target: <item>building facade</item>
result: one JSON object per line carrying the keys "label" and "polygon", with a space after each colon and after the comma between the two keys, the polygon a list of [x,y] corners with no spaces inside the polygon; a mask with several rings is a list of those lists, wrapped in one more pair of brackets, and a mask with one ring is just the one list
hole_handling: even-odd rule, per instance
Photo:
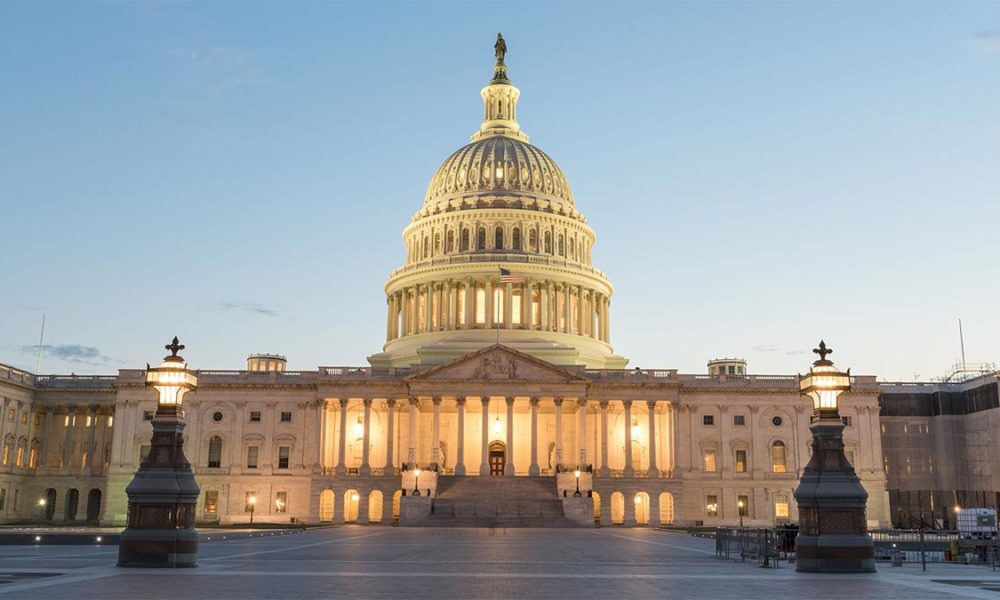
{"label": "building facade", "polygon": [[[450,156],[432,178],[422,206],[404,231],[405,260],[386,283],[386,343],[364,366],[288,371],[283,355],[252,355],[245,371],[200,370],[198,390],[185,396],[186,450],[201,488],[198,522],[239,523],[249,519],[268,522],[394,522],[402,495],[416,489],[435,497],[441,478],[533,477],[550,486],[557,497],[573,491],[578,469],[580,488],[592,499],[595,521],[604,524],[731,524],[766,525],[798,519],[793,494],[810,453],[811,401],[799,394],[797,375],[752,375],[740,358],[711,361],[708,374],[682,374],[670,369],[630,369],[611,346],[611,282],[590,260],[595,234],[577,208],[567,178],[551,158],[529,143],[516,118],[520,92],[509,80],[499,41],[493,79],[481,90],[485,119],[469,143]],[[109,376],[37,375],[0,365],[2,460],[0,464],[0,523],[42,519],[123,524],[126,514],[125,488],[149,448],[156,397],[144,386],[144,371],[127,368]],[[896,454],[883,456],[884,439],[897,449],[894,421],[879,416],[884,390],[872,376],[855,376],[852,391],[842,397],[847,452],[869,494],[868,524],[882,527],[891,521],[886,471],[894,478]],[[960,484],[940,481],[934,489]]]}

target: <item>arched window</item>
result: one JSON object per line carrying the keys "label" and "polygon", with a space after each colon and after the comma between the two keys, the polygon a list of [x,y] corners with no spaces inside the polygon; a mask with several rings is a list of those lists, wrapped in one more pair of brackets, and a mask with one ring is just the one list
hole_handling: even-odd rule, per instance
{"label": "arched window", "polygon": [[515,227],[512,232],[512,239],[511,248],[516,251],[521,251],[521,237],[520,228]]}
{"label": "arched window", "polygon": [[446,243],[446,253],[450,254],[455,251],[455,238],[453,229],[447,232]]}
{"label": "arched window", "polygon": [[495,243],[494,248],[499,249],[504,249],[504,233],[502,227],[498,226],[495,231]]}
{"label": "arched window", "polygon": [[425,258],[429,257],[430,247],[429,239],[426,235],[423,239],[423,248],[422,257]]}
{"label": "arched window", "polygon": [[558,235],[558,255],[565,257],[565,249],[564,238],[562,234]]}
{"label": "arched window", "polygon": [[551,232],[546,231],[544,235],[544,253],[548,254],[552,254],[552,247]]}
{"label": "arched window", "polygon": [[529,251],[533,252],[537,252],[538,248],[538,243],[536,230],[530,230],[528,235]]}
{"label": "arched window", "polygon": [[463,228],[461,235],[461,241],[460,250],[464,252],[469,250],[470,242],[470,234],[468,228]]}
{"label": "arched window", "polygon": [[786,473],[786,449],[785,444],[781,441],[775,441],[771,447],[771,452],[772,472],[777,473]]}
{"label": "arched window", "polygon": [[575,259],[576,257],[576,249],[575,238],[570,238],[569,243],[569,248],[570,258]]}
{"label": "arched window", "polygon": [[222,444],[222,439],[218,436],[214,436],[210,439],[208,453],[208,461],[207,466],[210,468],[218,468],[221,466]]}
{"label": "arched window", "polygon": [[484,227],[480,227],[477,234],[477,250],[486,250],[486,230]]}
{"label": "arched window", "polygon": [[433,255],[437,255],[441,254],[441,237],[440,233],[434,233],[434,245],[432,251]]}

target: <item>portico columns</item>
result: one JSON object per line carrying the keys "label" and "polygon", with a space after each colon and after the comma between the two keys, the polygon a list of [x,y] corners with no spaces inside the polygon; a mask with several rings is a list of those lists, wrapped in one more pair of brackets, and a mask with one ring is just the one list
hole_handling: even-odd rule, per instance
{"label": "portico columns", "polygon": [[433,410],[432,441],[432,461],[435,465],[439,465],[440,451],[440,412],[441,396],[436,396],[432,398]]}
{"label": "portico columns", "polygon": [[393,477],[395,468],[393,455],[394,451],[394,427],[396,399],[390,397],[387,401],[386,451],[386,458],[383,470],[383,475],[387,477]]}
{"label": "portico columns", "polygon": [[506,429],[506,462],[504,472],[505,476],[515,476],[515,468],[513,460],[513,448],[514,444],[513,429],[513,423],[514,415],[513,411],[514,405],[514,397],[506,397],[507,418]]}
{"label": "portico columns", "polygon": [[601,466],[599,474],[603,477],[609,476],[610,472],[608,464],[608,439],[609,435],[608,426],[608,408],[609,402],[606,400],[600,400],[599,404],[601,412]]}
{"label": "portico columns", "polygon": [[482,410],[482,430],[481,457],[480,476],[489,476],[488,454],[489,434],[489,424],[488,420],[489,414],[489,404],[490,400],[489,396],[481,396]]}
{"label": "portico columns", "polygon": [[363,398],[364,414],[363,437],[362,459],[362,463],[359,471],[359,475],[366,476],[370,475],[370,432],[371,410],[372,398]]}
{"label": "portico columns", "polygon": [[412,396],[408,398],[409,408],[408,444],[407,462],[412,464],[416,462],[416,446],[417,424],[417,404],[418,400],[416,396]]}
{"label": "portico columns", "polygon": [[466,397],[461,396],[457,398],[457,444],[455,470],[455,476],[462,476],[466,475],[466,468],[464,464],[464,453],[465,413]]}
{"label": "portico columns", "polygon": [[577,402],[577,432],[578,466],[582,467],[587,464],[586,433],[586,400],[581,398]]}
{"label": "portico columns", "polygon": [[494,324],[494,302],[492,284],[491,280],[488,277],[485,282],[485,306],[486,310],[485,319],[485,324],[487,328],[492,328]]}
{"label": "portico columns", "polygon": [[538,435],[537,420],[537,414],[539,399],[537,396],[530,398],[530,418],[531,426],[530,457],[529,476],[538,476],[540,472],[538,463],[537,450]]}
{"label": "portico columns", "polygon": [[[623,400],[625,414],[624,433],[624,442],[625,464],[623,475],[626,477],[634,477],[633,460],[633,452],[631,434],[632,421],[631,412],[632,400]],[[629,502],[626,502],[626,514],[628,513],[629,507]],[[633,509],[634,516],[634,506]]]}
{"label": "portico columns", "polygon": [[539,284],[540,310],[541,312],[540,321],[541,331],[550,331],[549,323],[550,319],[549,303],[551,294],[551,282],[547,281]]}
{"label": "portico columns", "polygon": [[471,277],[466,277],[463,292],[465,295],[463,306],[464,313],[463,318],[463,329],[472,329],[474,326],[474,313],[473,309],[474,297],[474,288]]}
{"label": "portico columns", "polygon": [[338,462],[336,468],[336,474],[339,476],[345,476],[347,471],[345,458],[346,452],[347,407],[348,403],[348,398],[339,398],[340,421],[338,445]]}
{"label": "portico columns", "polygon": [[649,466],[647,476],[652,478],[660,476],[658,466],[657,468],[656,447],[655,420],[655,414],[656,400],[647,400],[648,414],[649,457]]}
{"label": "portico columns", "polygon": [[562,462],[562,410],[563,398],[554,398],[555,409],[556,429],[555,451],[556,453],[556,469]]}
{"label": "portico columns", "polygon": [[[511,283],[507,283],[505,289],[505,297],[503,309],[504,309],[504,328],[509,329],[512,327],[513,305],[512,307],[513,291],[513,286]],[[522,302],[523,300],[523,294],[522,296]]]}
{"label": "portico columns", "polygon": [[430,284],[423,286],[424,294],[424,325],[420,332],[423,333],[433,331],[432,311],[433,301],[433,297],[435,290],[433,285]]}

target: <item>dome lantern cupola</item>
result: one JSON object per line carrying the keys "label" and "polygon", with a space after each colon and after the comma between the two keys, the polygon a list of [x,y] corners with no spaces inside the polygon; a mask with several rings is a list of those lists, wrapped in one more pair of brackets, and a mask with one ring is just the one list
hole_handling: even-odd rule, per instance
{"label": "dome lantern cupola", "polygon": [[498,33],[495,49],[497,62],[494,68],[494,77],[487,86],[482,89],[480,93],[484,103],[484,121],[478,131],[472,135],[472,142],[488,137],[501,135],[527,142],[529,137],[521,131],[516,119],[516,107],[521,91],[508,80],[505,59],[507,48],[502,35]]}

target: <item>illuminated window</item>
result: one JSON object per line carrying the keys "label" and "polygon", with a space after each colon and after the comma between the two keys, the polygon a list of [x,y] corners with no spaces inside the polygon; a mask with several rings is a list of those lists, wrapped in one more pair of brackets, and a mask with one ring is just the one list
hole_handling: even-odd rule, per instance
{"label": "illuminated window", "polygon": [[258,469],[259,446],[248,446],[247,463],[247,469]]}
{"label": "illuminated window", "polygon": [[417,300],[417,330],[420,332],[426,332],[425,313],[426,300],[427,300],[426,294],[420,293]]}
{"label": "illuminated window", "polygon": [[[23,424],[27,424],[28,422],[28,411],[26,410],[22,412],[21,423]],[[87,418],[87,426],[91,425],[90,424],[91,417],[89,415]]]}
{"label": "illuminated window", "polygon": [[704,472],[716,472],[717,468],[716,459],[716,450],[712,449],[708,449],[703,451]]}
{"label": "illuminated window", "polygon": [[740,473],[745,473],[747,469],[747,454],[746,450],[736,450],[735,453],[736,457],[735,464],[735,472]]}
{"label": "illuminated window", "polygon": [[38,449],[36,446],[32,446],[29,453],[29,468],[33,469],[37,468],[37,461]]}
{"label": "illuminated window", "polygon": [[216,514],[218,510],[218,491],[205,491],[204,509],[204,513],[209,514]]}
{"label": "illuminated window", "polygon": [[737,502],[738,512],[739,516],[745,517],[749,515],[749,499],[747,495],[737,495]]}
{"label": "illuminated window", "polygon": [[513,325],[520,325],[522,321],[521,317],[522,311],[522,299],[521,290],[514,290],[511,300],[512,318],[511,320]]}
{"label": "illuminated window", "polygon": [[717,517],[719,513],[718,496],[716,495],[706,495],[706,515],[710,517]]}
{"label": "illuminated window", "polygon": [[459,326],[465,326],[465,297],[466,287],[464,285],[456,291],[456,310],[457,322]]}
{"label": "illuminated window", "polygon": [[440,294],[435,290],[429,290],[428,293],[430,294],[431,310],[431,318],[430,329],[431,331],[436,330],[439,326]]}
{"label": "illuminated window", "polygon": [[24,454],[25,449],[23,445],[19,445],[17,448],[15,463],[15,466],[19,468],[23,466]]}
{"label": "illuminated window", "polygon": [[772,471],[775,473],[786,473],[786,448],[783,442],[779,441],[775,441],[771,448]]}
{"label": "illuminated window", "polygon": [[557,326],[560,331],[565,330],[566,323],[565,322],[565,307],[566,297],[565,292],[557,294],[557,316],[558,324]]}
{"label": "illuminated window", "polygon": [[275,513],[283,513],[287,512],[287,503],[288,491],[280,491],[276,493],[275,506]]}
{"label": "illuminated window", "polygon": [[775,511],[775,518],[780,519],[785,519],[789,518],[789,503],[788,496],[784,494],[777,494],[775,497],[774,507]]}
{"label": "illuminated window", "polygon": [[477,287],[475,293],[475,324],[480,325],[485,324],[486,320],[486,305],[485,307],[486,297],[485,291],[482,287]]}
{"label": "illuminated window", "polygon": [[290,447],[284,446],[279,447],[278,467],[280,469],[289,469],[289,463]]}
{"label": "illuminated window", "polygon": [[3,447],[2,456],[2,460],[0,460],[0,464],[6,466],[9,462],[11,447],[10,443],[5,443]]}

